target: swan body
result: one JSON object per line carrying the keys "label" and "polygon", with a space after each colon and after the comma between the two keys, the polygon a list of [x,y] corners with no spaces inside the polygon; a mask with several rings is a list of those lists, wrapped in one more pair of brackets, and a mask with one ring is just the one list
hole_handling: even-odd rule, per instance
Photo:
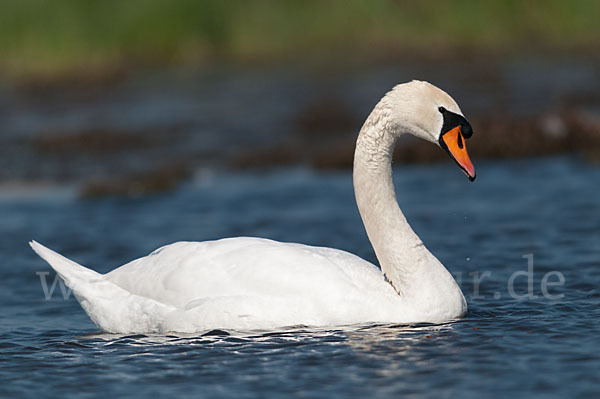
{"label": "swan body", "polygon": [[412,134],[440,145],[450,154],[470,178],[475,178],[471,163],[463,159],[455,141],[470,137],[470,128],[455,102],[445,92],[426,82],[413,81],[396,87],[379,102],[361,129],[356,147],[354,167],[354,184],[357,203],[368,235],[382,269],[350,253],[335,249],[245,237],[203,242],[179,242],[166,246],[103,275],[82,266],[34,241],[30,243],[35,252],[48,262],[71,289],[83,308],[98,327],[107,332],[122,333],[170,332],[193,332],[217,328],[251,330],[300,325],[311,326],[337,326],[369,322],[402,323],[450,321],[465,314],[467,305],[460,289],[448,271],[426,248],[410,227],[398,206],[391,177],[391,154],[397,138],[402,134]]}

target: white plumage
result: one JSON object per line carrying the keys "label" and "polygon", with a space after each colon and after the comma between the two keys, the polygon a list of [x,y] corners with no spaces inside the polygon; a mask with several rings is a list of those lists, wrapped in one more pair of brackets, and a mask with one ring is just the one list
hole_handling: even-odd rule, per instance
{"label": "white plumage", "polygon": [[70,288],[91,319],[104,331],[122,333],[166,332],[170,331],[193,332],[217,328],[242,330],[267,329],[296,325],[315,326],[335,326],[369,322],[401,323],[446,321],[462,316],[466,311],[466,302],[454,279],[422,243],[407,223],[398,206],[391,181],[391,151],[399,134],[410,133],[437,143],[442,123],[435,112],[424,111],[425,107],[436,109],[441,105],[460,114],[458,106],[446,93],[425,82],[411,82],[396,87],[382,99],[367,120],[360,133],[355,156],[354,183],[358,206],[366,228],[388,282],[378,267],[356,256],[342,250],[244,237],[204,242],[180,242],[168,245],[103,275],[75,263],[36,242],[31,242],[32,248],[51,265]]}
{"label": "white plumage", "polygon": [[129,263],[103,276],[76,264],[35,242],[31,245],[37,253],[51,264],[71,289],[95,323],[107,332],[165,332],[170,331],[191,332],[217,328],[250,330],[299,325],[319,326],[354,324],[368,320],[392,322],[400,318],[401,300],[390,284],[385,281],[377,267],[350,253],[334,249],[279,242],[264,239],[240,237],[206,242],[179,242],[163,247],[149,255]]}

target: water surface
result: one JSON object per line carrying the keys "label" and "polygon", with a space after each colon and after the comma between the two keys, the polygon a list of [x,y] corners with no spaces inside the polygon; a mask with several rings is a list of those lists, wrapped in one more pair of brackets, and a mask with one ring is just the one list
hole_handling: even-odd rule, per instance
{"label": "water surface", "polygon": [[[65,300],[58,284],[47,301],[39,274],[51,269],[28,248],[27,240],[34,239],[97,271],[104,272],[170,242],[247,235],[342,248],[375,262],[354,203],[350,172],[317,173],[297,168],[278,172],[221,174],[200,170],[192,181],[171,194],[133,198],[78,200],[69,187],[5,191],[0,196],[0,275],[3,288],[0,292],[0,396],[63,397],[67,395],[137,397],[152,395],[190,397],[323,397],[342,398],[351,396],[394,397],[596,397],[600,391],[599,378],[600,290],[600,204],[597,197],[600,168],[573,158],[550,158],[534,160],[478,163],[478,180],[471,184],[450,164],[402,167],[394,172],[400,203],[418,234],[461,283],[469,304],[468,317],[450,324],[409,326],[365,325],[326,329],[298,327],[273,331],[207,331],[192,335],[130,336],[101,334],[72,297]],[[552,298],[543,295],[541,283],[548,272],[556,272],[548,281],[557,283],[560,272],[565,283],[547,288]],[[533,256],[532,292],[528,293],[528,255]],[[521,271],[511,291],[508,283],[513,273]],[[42,275],[51,285],[55,274]]]}

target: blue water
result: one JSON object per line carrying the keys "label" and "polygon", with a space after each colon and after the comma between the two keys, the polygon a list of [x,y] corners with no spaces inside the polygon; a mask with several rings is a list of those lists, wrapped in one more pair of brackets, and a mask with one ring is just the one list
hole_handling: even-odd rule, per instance
{"label": "blue water", "polygon": [[[58,284],[47,301],[41,282],[43,276],[50,286],[55,278],[49,267],[30,250],[26,242],[33,238],[97,271],[105,272],[169,242],[249,235],[341,248],[375,261],[354,203],[350,172],[320,173],[295,169],[276,172],[225,174],[199,172],[192,182],[167,195],[135,198],[78,200],[68,188],[40,189],[35,192],[3,192],[0,196],[0,279],[0,396],[87,397],[146,397],[150,395],[176,397],[350,397],[538,397],[598,397],[600,390],[600,209],[599,195],[600,167],[572,157],[522,161],[478,162],[478,180],[470,184],[452,164],[403,167],[394,172],[400,203],[419,236],[460,281],[470,306],[467,317],[451,324],[414,326],[366,325],[319,330],[300,327],[277,331],[207,331],[192,335],[152,336],[125,336],[100,333],[72,297],[65,300]],[[528,297],[528,259],[532,259],[532,297]],[[545,297],[541,286],[545,276],[551,284]],[[508,280],[518,271],[512,289]],[[478,287],[472,281],[483,277]]]}

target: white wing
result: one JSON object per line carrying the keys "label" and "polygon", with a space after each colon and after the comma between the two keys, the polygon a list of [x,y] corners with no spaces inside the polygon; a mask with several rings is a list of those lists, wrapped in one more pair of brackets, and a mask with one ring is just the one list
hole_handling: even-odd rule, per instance
{"label": "white wing", "polygon": [[87,271],[93,274],[91,279],[79,278],[76,293],[81,303],[95,304],[84,308],[99,327],[106,331],[119,332],[177,331],[191,332],[215,328],[246,329],[265,329],[295,325],[319,326],[353,324],[364,322],[401,322],[404,317],[398,312],[401,299],[385,280],[377,267],[352,254],[340,250],[244,237],[204,242],[179,242],[161,248],[147,256],[133,261],[103,276],[77,265],[73,272],[66,272],[56,265],[56,258],[43,257],[55,268],[68,284],[75,280],[67,275],[84,275]]}

